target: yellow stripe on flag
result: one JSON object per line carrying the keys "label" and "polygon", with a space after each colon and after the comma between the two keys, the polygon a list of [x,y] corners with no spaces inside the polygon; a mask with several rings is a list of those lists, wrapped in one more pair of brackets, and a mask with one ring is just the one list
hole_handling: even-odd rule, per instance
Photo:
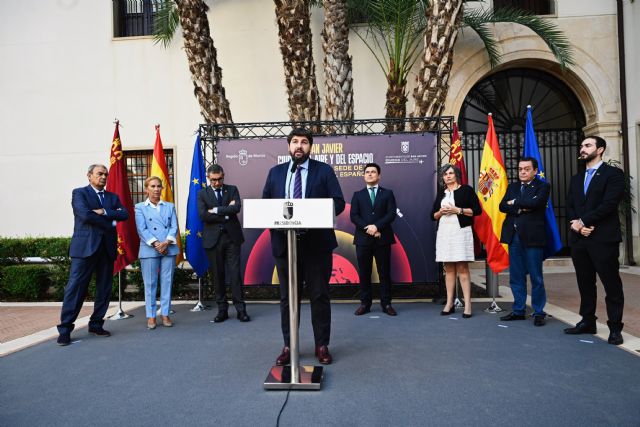
{"label": "yellow stripe on flag", "polygon": [[[150,176],[156,176],[161,179],[163,188],[161,195],[161,199],[167,202],[174,203],[174,198],[172,190],[162,144],[159,129],[160,125],[156,125],[156,138],[155,142],[152,162],[150,172]],[[176,237],[177,244],[179,249],[179,253],[176,257],[176,264],[178,264],[184,260],[179,225],[178,227]]]}

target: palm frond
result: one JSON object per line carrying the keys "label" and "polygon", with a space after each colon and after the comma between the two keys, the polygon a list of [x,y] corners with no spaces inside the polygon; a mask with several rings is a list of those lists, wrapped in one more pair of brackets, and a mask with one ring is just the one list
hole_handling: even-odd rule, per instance
{"label": "palm frond", "polygon": [[176,32],[177,27],[179,26],[179,13],[175,1],[171,0],[164,0],[158,3],[158,9],[154,17],[154,44],[161,43],[165,49],[169,46]]}
{"label": "palm frond", "polygon": [[[475,23],[514,23],[522,25],[530,29],[538,35],[550,49],[556,59],[560,64],[563,69],[575,64],[573,57],[573,49],[567,36],[559,29],[555,23],[548,19],[542,18],[529,12],[513,8],[508,7],[491,10],[488,9],[476,12],[465,12],[465,15],[470,16]],[[470,25],[468,26],[477,32],[475,28]],[[481,39],[482,35],[478,32]]]}
{"label": "palm frond", "polygon": [[475,31],[483,43],[487,52],[489,58],[490,64],[492,68],[498,65],[501,59],[501,54],[498,48],[498,42],[490,28],[488,23],[482,19],[483,11],[473,10],[475,11],[465,12],[463,16],[463,27],[468,27]]}

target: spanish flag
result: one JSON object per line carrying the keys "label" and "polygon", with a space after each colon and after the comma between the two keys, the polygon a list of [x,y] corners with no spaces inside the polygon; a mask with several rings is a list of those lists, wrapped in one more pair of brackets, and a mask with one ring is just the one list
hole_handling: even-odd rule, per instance
{"label": "spanish flag", "polygon": [[[156,176],[161,179],[163,188],[161,195],[161,199],[167,202],[174,203],[174,199],[165,158],[159,130],[160,125],[155,125],[156,133],[156,137],[150,173],[150,176]],[[176,258],[176,264],[178,264],[184,260],[179,227],[176,236],[177,243],[179,250],[179,252]]]}
{"label": "spanish flag", "polygon": [[492,271],[497,274],[509,266],[508,246],[500,243],[500,236],[503,223],[506,217],[505,213],[500,212],[499,205],[507,190],[508,181],[497,138],[495,131],[491,114],[488,115],[488,128],[481,162],[477,193],[482,207],[482,214],[474,219],[474,227],[477,234],[486,247],[487,255],[487,262]]}

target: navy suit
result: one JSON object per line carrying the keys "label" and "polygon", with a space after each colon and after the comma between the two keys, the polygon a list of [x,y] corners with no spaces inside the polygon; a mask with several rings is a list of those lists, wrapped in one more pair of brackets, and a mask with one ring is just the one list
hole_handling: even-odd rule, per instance
{"label": "navy suit", "polygon": [[[393,191],[378,186],[373,205],[371,201],[370,190],[366,187],[354,193],[351,202],[350,218],[355,227],[354,242],[356,249],[360,282],[360,298],[362,305],[370,307],[372,303],[371,278],[373,260],[375,257],[381,288],[380,292],[381,306],[385,307],[391,304],[391,288],[390,267],[391,245],[395,243],[394,233],[391,224],[395,220],[397,208]],[[365,227],[374,224],[381,234],[379,238],[366,234]]]}
{"label": "navy suit", "polygon": [[[542,271],[543,251],[546,244],[545,213],[550,191],[550,185],[536,178],[524,186],[519,182],[510,183],[499,207],[500,211],[508,215],[503,223],[500,241],[509,245],[509,260],[510,286],[514,297],[513,310],[514,315],[524,315],[526,311],[526,299],[527,293],[526,276],[528,272],[531,282],[531,298],[535,316],[545,316],[544,307],[546,303],[546,295]],[[512,200],[514,204],[507,204]]]}
{"label": "navy suit", "polygon": [[[74,323],[81,309],[87,293],[89,282],[94,271],[96,272],[96,294],[93,313],[90,318],[89,329],[101,327],[105,323],[103,319],[109,304],[112,285],[113,265],[117,255],[117,233],[113,221],[125,221],[128,217],[128,213],[121,203],[117,195],[110,192],[104,191],[104,206],[92,186],[88,186],[74,189],[72,193],[72,205],[74,216],[74,230],[70,246],[71,267],[69,280],[65,289],[60,323],[57,327],[60,334],[70,333],[74,327]],[[105,215],[98,215],[92,210],[105,208]]]}
{"label": "navy suit", "polygon": [[[332,271],[332,252],[337,246],[334,229],[312,229],[298,235],[297,250],[299,287],[305,282],[309,290],[314,334],[316,346],[329,345],[331,320],[331,313],[329,291],[329,283]],[[335,173],[331,167],[325,163],[309,159],[304,198],[333,198],[336,216],[345,209],[345,201]],[[271,237],[272,253],[275,259],[280,285],[281,326],[285,345],[289,347],[288,266],[286,232],[278,230],[270,230]],[[263,191],[263,199],[284,199],[288,173],[291,168],[291,163],[284,163],[270,169]]]}
{"label": "navy suit", "polygon": [[619,273],[619,244],[622,239],[618,208],[625,192],[625,182],[622,170],[604,163],[595,172],[585,196],[584,191],[585,173],[579,173],[571,178],[567,201],[567,220],[581,219],[586,227],[595,226],[594,230],[587,238],[576,232],[570,231],[569,241],[581,299],[580,314],[585,322],[594,323],[596,319],[596,273],[600,278],[606,293],[605,299],[610,330],[619,332],[622,328],[622,320],[624,301],[622,282]]}
{"label": "navy suit", "polygon": [[[212,186],[208,186],[198,192],[198,212],[203,224],[203,231],[202,244],[209,260],[210,271],[214,279],[216,300],[219,312],[227,312],[228,306],[226,295],[227,287],[231,288],[234,306],[238,312],[244,312],[246,308],[244,300],[240,267],[240,252],[244,238],[241,226],[237,216],[241,209],[241,201],[239,192],[236,186],[224,184],[221,189],[221,203],[218,203],[215,190]],[[217,213],[208,212],[213,208],[217,208]],[[230,204],[233,200],[235,204]]]}

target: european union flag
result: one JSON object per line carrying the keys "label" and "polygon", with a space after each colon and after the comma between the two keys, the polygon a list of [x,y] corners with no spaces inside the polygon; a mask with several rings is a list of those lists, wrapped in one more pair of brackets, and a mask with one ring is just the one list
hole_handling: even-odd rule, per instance
{"label": "european union flag", "polygon": [[[545,182],[548,181],[546,176],[533,126],[531,110],[531,106],[527,106],[527,111],[525,135],[524,152],[523,156],[535,158],[538,163],[538,178]],[[554,213],[551,200],[549,199],[545,213],[545,224],[547,239],[547,243],[543,253],[543,258],[546,259],[559,251],[563,246],[561,240]]]}
{"label": "european union flag", "polygon": [[190,184],[187,206],[186,233],[186,257],[198,277],[203,277],[208,268],[208,259],[202,245],[202,236],[203,224],[198,214],[198,209],[197,196],[199,191],[206,187],[206,175],[203,156],[201,149],[201,141],[199,134],[195,143],[192,162]]}

